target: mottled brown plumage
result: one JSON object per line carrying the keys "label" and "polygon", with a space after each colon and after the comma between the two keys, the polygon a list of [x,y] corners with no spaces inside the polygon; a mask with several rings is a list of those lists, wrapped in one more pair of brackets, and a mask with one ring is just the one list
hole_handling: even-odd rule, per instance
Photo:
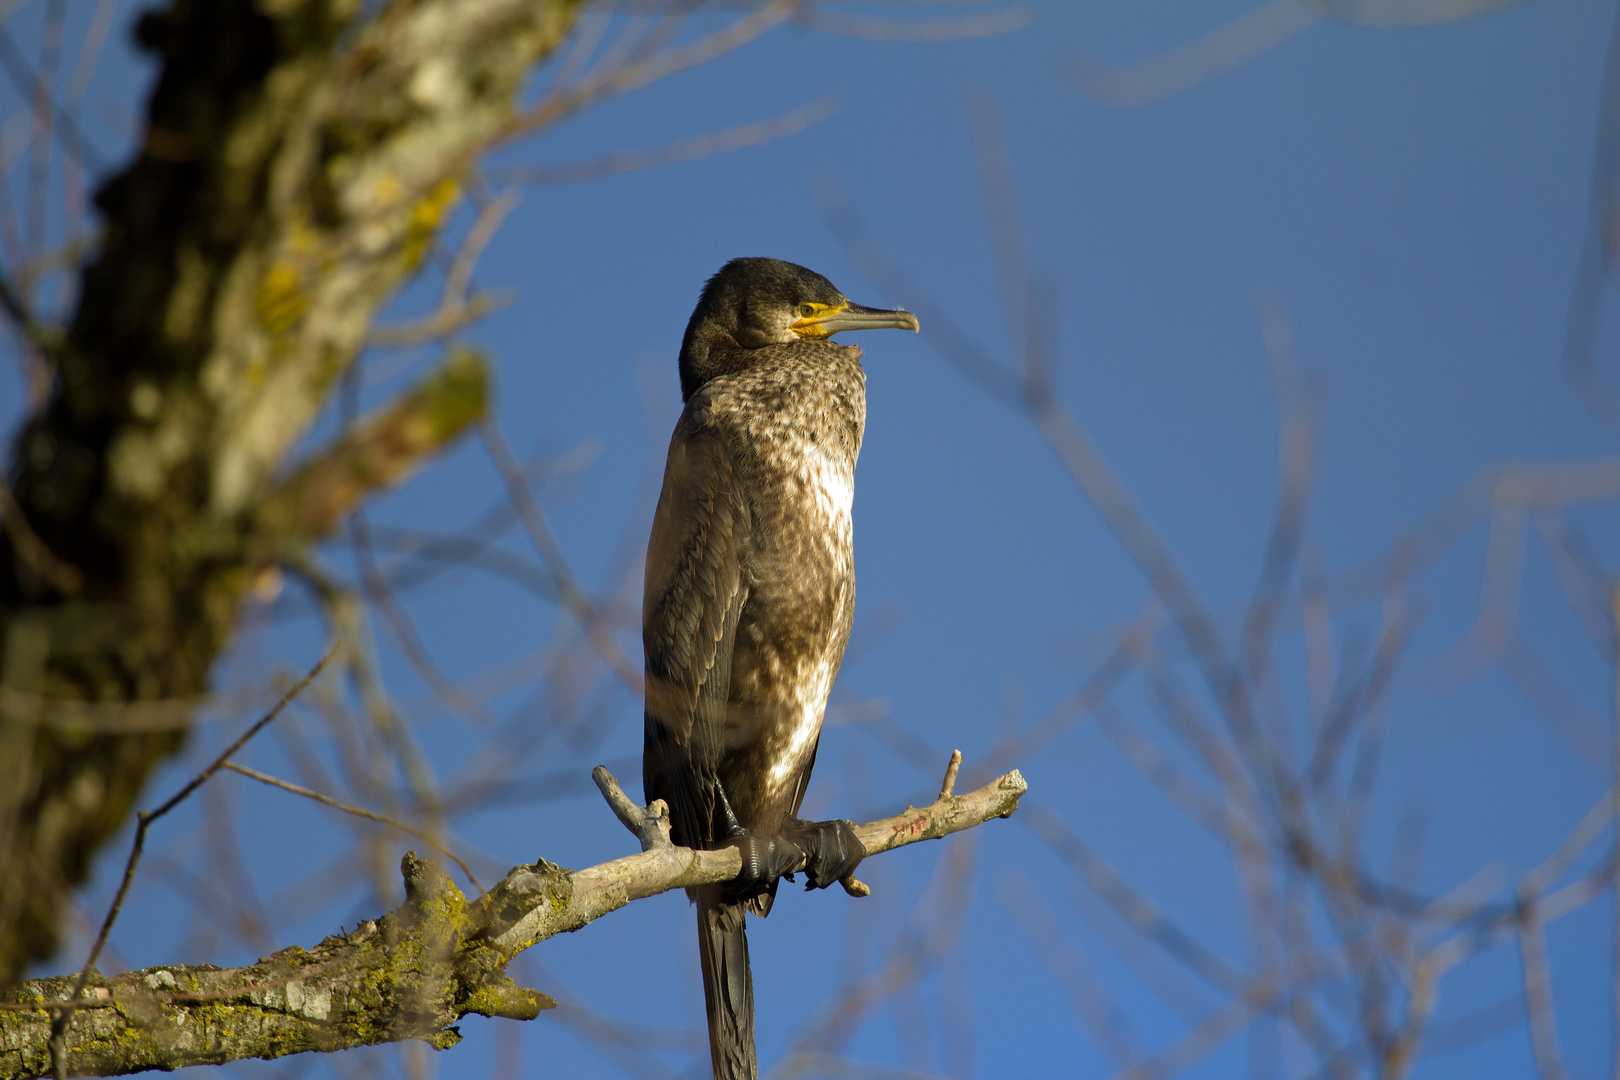
{"label": "mottled brown plumage", "polygon": [[745,872],[736,885],[695,890],[715,1076],[724,1080],[755,1077],[751,990],[743,909],[768,914],[779,877],[804,869],[811,887],[824,887],[851,871],[864,853],[845,822],[809,823],[795,819],[815,760],[825,703],[849,637],[855,597],[850,507],[866,411],[861,351],[825,340],[843,329],[917,326],[912,315],[853,306],[823,276],[779,260],[739,258],[709,280],[687,329],[680,360],[685,409],[673,435],[648,551],[644,613],[647,689],[643,778],[646,797],[669,803],[675,841],[704,849],[735,842],[744,850]]}

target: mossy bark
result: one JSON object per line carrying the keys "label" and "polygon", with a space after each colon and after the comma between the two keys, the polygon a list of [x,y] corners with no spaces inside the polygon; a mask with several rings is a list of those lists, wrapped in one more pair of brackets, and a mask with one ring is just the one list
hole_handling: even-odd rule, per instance
{"label": "mossy bark", "polygon": [[[329,1051],[416,1038],[444,1050],[461,1040],[454,1023],[468,1013],[528,1020],[555,1004],[548,996],[516,985],[503,973],[511,955],[490,943],[506,909],[534,910],[536,902],[566,911],[572,888],[566,871],[548,864],[517,868],[485,899],[471,904],[434,864],[407,854],[403,862],[407,899],[400,909],[307,949],[290,947],[247,967],[169,966],[91,980],[66,1032],[69,1075],[113,1075],[315,1051]],[[66,1001],[76,980],[66,976],[29,981],[0,996],[0,1080],[50,1075],[48,1003]],[[40,1009],[17,1008],[37,1001]]]}
{"label": "mossy bark", "polygon": [[49,575],[14,540],[17,522],[0,539],[0,984],[56,949],[58,916],[101,845],[125,822],[150,770],[181,747],[184,729],[118,735],[52,724],[52,711],[74,702],[121,703],[183,699],[204,691],[212,662],[232,634],[242,594],[262,571],[339,519],[370,487],[397,479],[477,418],[485,403],[483,371],[465,357],[362,428],[367,437],[341,445],[294,475],[302,489],[277,486],[289,453],[362,345],[373,314],[417,267],[457,197],[459,177],[501,134],[525,76],[567,36],[579,0],[396,0],[362,19],[359,0],[177,0],[141,22],[140,39],[162,62],[139,155],[97,193],[105,228],[101,249],[83,271],[77,313],[49,354],[57,375],[49,404],[18,434],[9,470],[17,511],[49,552],[77,573]]}
{"label": "mossy bark", "polygon": [[[453,1023],[467,1014],[530,1020],[555,1003],[544,994],[515,985],[504,971],[518,953],[560,933],[573,932],[639,898],[734,879],[743,867],[738,847],[697,851],[672,845],[668,808],[661,800],[646,808],[634,806],[605,767],[592,774],[614,813],[639,840],[643,852],[573,872],[544,860],[514,868],[487,894],[471,904],[435,865],[408,852],[402,862],[407,901],[392,913],[305,950],[290,947],[243,969],[168,966],[88,981],[63,1035],[69,1075],[109,1075],[419,1039],[443,1050],[461,1039]],[[927,806],[851,827],[870,855],[968,829],[1014,813],[1028,786],[1016,770],[961,796],[952,791],[962,755],[954,753],[938,798]],[[0,1080],[23,1080],[51,1071],[52,1006],[70,1000],[77,978],[63,975],[0,991]],[[854,895],[867,895],[865,886],[844,885]]]}

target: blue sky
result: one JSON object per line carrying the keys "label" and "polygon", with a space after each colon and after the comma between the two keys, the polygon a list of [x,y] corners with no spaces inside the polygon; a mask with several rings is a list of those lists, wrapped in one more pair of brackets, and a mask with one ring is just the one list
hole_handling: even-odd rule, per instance
{"label": "blue sky", "polygon": [[[810,265],[866,304],[917,304],[862,278],[824,216],[815,193],[840,184],[878,241],[924,293],[1004,363],[1010,354],[968,119],[971,100],[998,112],[1031,266],[1048,283],[1061,396],[1229,630],[1255,587],[1277,492],[1278,416],[1258,312],[1273,303],[1291,322],[1303,370],[1321,395],[1320,463],[1306,531],[1330,581],[1344,581],[1486,467],[1613,457],[1615,435],[1587,410],[1560,367],[1570,292],[1585,227],[1599,92],[1614,8],[1576,0],[1534,0],[1464,23],[1395,31],[1322,23],[1244,65],[1160,102],[1119,110],[1083,97],[1062,74],[1075,54],[1131,64],[1191,40],[1248,10],[1244,4],[1065,4],[1032,3],[1029,27],[995,37],[930,44],[871,42],[783,27],[733,55],[603,105],[500,156],[495,165],[573,162],[763,120],[836,93],[839,109],[810,130],[760,147],[580,186],[530,188],[481,261],[479,284],[515,290],[516,302],[467,334],[499,367],[499,420],[520,455],[587,449],[589,465],[542,490],[553,526],[584,582],[610,590],[639,556],[651,510],[645,494],[678,408],[674,355],[701,281],[733,255],[771,255]],[[1027,420],[993,403],[930,350],[926,321],[921,335],[866,335],[869,411],[855,504],[862,646],[840,675],[835,702],[879,702],[895,725],[943,753],[982,753],[1001,715],[1027,725],[1074,689],[1143,607],[1145,580]],[[1551,721],[1500,664],[1460,647],[1479,611],[1487,529],[1476,513],[1415,586],[1426,613],[1396,682],[1367,844],[1384,861],[1403,813],[1428,821],[1422,888],[1442,892],[1489,864],[1507,880],[1532,868],[1605,790],[1613,667],[1581,631],[1536,541],[1528,543],[1516,624],[1565,695]],[[862,1060],[956,1076],[1108,1075],[1108,1064],[1043,961],[1064,946],[1032,943],[1009,923],[1006,888],[1037,894],[1153,1047],[1186,1030],[1082,914],[1096,906],[1077,879],[1017,820],[980,829],[964,934],[915,990],[856,1030],[849,1051]],[[1235,963],[1245,959],[1229,858],[1150,786],[1089,722],[1018,764],[1039,801]],[[902,938],[902,919],[958,840],[887,856],[872,868],[872,913],[851,917],[844,896],[793,896],[753,932],[762,1060],[772,1062],[850,962],[844,919],[858,919],[877,957]],[[609,1016],[658,1026],[701,1023],[686,901],[669,895],[540,948],[537,978]],[[492,579],[461,573],[407,603],[443,671],[461,680],[540,647],[556,613],[546,604]],[[576,867],[626,854],[629,840],[591,793],[458,819],[455,831],[501,866],[542,856]],[[1569,1075],[1598,1076],[1611,1054],[1608,900],[1555,924],[1548,938]],[[855,722],[827,729],[810,801],[842,816],[885,811],[937,783]],[[341,853],[347,831],[225,777],[242,812],[241,842],[264,896]],[[483,451],[467,444],[374,510],[373,521],[443,528],[470,520],[501,493]],[[585,736],[526,763],[526,774],[609,761],[630,782],[641,739],[638,703],[605,692]],[[436,766],[449,773],[487,732],[433,708],[407,664],[385,643],[384,665]],[[1419,1077],[1523,1077],[1533,1069],[1526,1029],[1517,1021],[1494,1039],[1418,1063]],[[120,946],[134,965],[176,958],[185,910],[156,884],[136,896]],[[545,1018],[521,1028],[524,1075],[595,1074],[615,1066],[565,1027]],[[1515,992],[1519,959],[1510,944],[1454,971],[1441,992],[1442,1019]],[[319,642],[290,592],[280,618],[221,673],[227,683],[270,661],[305,667]],[[476,1075],[511,1050],[493,1024],[472,1020],[463,1045],[434,1059],[445,1075]],[[1189,1075],[1293,1075],[1239,1035]],[[1611,502],[1570,512],[1595,562],[1611,573],[1619,524]],[[312,940],[375,902],[354,898],[278,927],[278,945]],[[1377,631],[1377,602],[1365,594],[1338,596],[1339,643]],[[91,103],[126,100],[142,69],[120,53],[97,80]],[[1278,639],[1285,696],[1304,698],[1298,618]],[[1117,697],[1126,720],[1161,738],[1154,709],[1135,685]],[[427,357],[368,387],[367,402],[395,393]],[[423,311],[437,285],[403,296],[393,315]],[[277,772],[287,759],[269,742],[249,762]],[[515,715],[528,687],[491,701],[497,717]],[[1584,758],[1560,730],[1596,738]],[[241,960],[226,947],[183,959]],[[196,820],[173,826],[182,852]]]}

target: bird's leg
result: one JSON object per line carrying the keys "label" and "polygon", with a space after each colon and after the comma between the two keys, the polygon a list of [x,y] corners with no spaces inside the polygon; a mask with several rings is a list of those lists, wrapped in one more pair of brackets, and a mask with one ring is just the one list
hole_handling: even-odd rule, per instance
{"label": "bird's leg", "polygon": [[766,893],[773,893],[778,880],[783,877],[794,880],[793,874],[806,865],[806,852],[785,836],[759,837],[745,829],[738,820],[721,783],[716,780],[715,788],[724,830],[721,843],[736,845],[742,856],[742,869],[731,885],[740,900]]}
{"label": "bird's leg", "polygon": [[824,888],[853,873],[866,854],[866,849],[847,820],[814,822],[790,818],[783,825],[783,838],[804,853],[803,867],[807,878],[806,889]]}

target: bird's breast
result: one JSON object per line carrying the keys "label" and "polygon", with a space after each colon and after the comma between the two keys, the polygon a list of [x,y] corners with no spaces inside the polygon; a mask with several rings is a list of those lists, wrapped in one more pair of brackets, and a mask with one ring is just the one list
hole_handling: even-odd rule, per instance
{"label": "bird's breast", "polygon": [[864,381],[856,350],[821,345],[788,351],[710,389],[706,414],[727,427],[748,504],[748,542],[742,559],[746,598],[737,627],[728,694],[726,780],[735,811],[746,826],[774,829],[781,814],[791,811],[812,762],[828,697],[847,643],[855,602],[852,515],[855,471],[865,420]]}

